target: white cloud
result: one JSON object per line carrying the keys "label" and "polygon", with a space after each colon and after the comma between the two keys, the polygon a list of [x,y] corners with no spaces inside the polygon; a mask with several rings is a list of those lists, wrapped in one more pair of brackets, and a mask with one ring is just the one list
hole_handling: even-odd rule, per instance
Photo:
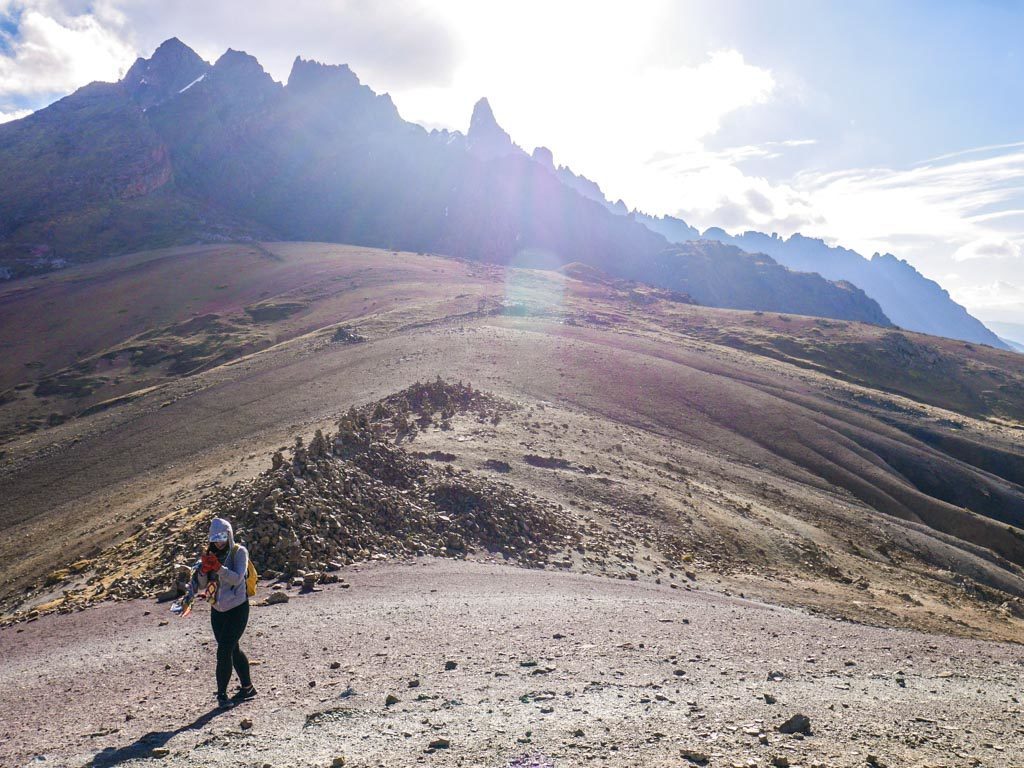
{"label": "white cloud", "polygon": [[26,110],[0,111],[0,124],[20,119],[32,113],[32,110]]}
{"label": "white cloud", "polygon": [[967,305],[977,307],[982,315],[991,316],[993,310],[1017,307],[1024,307],[1024,286],[1019,285],[1005,280],[996,280],[989,282],[959,287],[953,292],[953,296]]}
{"label": "white cloud", "polygon": [[1007,206],[1024,197],[1024,151],[1014,151],[983,158],[931,164],[903,170],[883,169],[859,169],[822,174],[805,173],[797,177],[796,184],[806,195],[813,195],[840,237],[849,236],[855,229],[859,240],[881,238],[892,232],[943,234],[963,244],[978,239],[1002,228],[993,209]]}
{"label": "white cloud", "polygon": [[[952,153],[940,159],[905,169],[856,169],[823,174],[801,173],[793,180],[793,188],[814,206],[821,218],[804,233],[825,236],[865,253],[892,252],[907,259],[927,275],[946,275],[956,263],[970,261],[976,270],[988,270],[988,278],[1010,276],[1019,269],[1024,241],[1024,152],[1018,144]],[[954,293],[959,286],[955,283],[944,285]]]}
{"label": "white cloud", "polygon": [[[791,142],[768,142],[763,144],[729,148],[717,151],[698,149],[683,155],[661,157],[650,162],[664,178],[664,186],[670,188],[672,207],[667,211],[683,218],[702,231],[713,226],[736,232],[752,229],[790,234],[821,222],[821,216],[806,197],[789,184],[772,182],[762,176],[748,175],[741,166],[748,160],[773,160],[797,148],[812,144],[814,140],[795,140]],[[663,205],[654,211],[662,212]]]}
{"label": "white cloud", "polygon": [[17,36],[6,40],[11,53],[0,57],[0,98],[25,97],[66,92],[92,81],[118,79],[135,58],[134,48],[123,39],[116,29],[111,29],[95,14],[68,15],[61,13],[48,13],[43,2],[40,8],[23,8],[21,3],[14,5],[20,12]]}
{"label": "white cloud", "polygon": [[1023,252],[1020,244],[1012,242],[1006,239],[1001,239],[990,237],[985,237],[980,239],[972,241],[961,246],[954,252],[953,259],[957,261],[966,261],[974,259],[1012,259],[1019,258]]}

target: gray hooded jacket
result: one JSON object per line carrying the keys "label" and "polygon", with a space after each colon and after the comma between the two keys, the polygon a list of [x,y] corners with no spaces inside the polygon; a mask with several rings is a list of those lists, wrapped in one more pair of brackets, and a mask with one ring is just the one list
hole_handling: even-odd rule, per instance
{"label": "gray hooded jacket", "polygon": [[[210,535],[227,532],[228,538],[227,550],[221,568],[215,573],[219,583],[216,600],[212,606],[213,610],[224,612],[236,607],[247,601],[245,578],[248,562],[248,553],[246,548],[239,544],[236,549],[232,526],[229,521],[219,518],[213,518],[210,528]],[[194,580],[197,593],[207,587],[209,577],[198,571]]]}

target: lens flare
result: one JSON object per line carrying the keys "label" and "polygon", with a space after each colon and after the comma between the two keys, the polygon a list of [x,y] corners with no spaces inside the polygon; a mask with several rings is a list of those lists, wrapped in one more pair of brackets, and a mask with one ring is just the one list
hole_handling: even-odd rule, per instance
{"label": "lens flare", "polygon": [[565,276],[559,270],[563,265],[563,261],[555,252],[539,249],[525,249],[516,254],[507,267],[505,283],[505,306],[512,308],[521,308],[524,313],[535,314],[560,313],[564,307],[565,285]]}

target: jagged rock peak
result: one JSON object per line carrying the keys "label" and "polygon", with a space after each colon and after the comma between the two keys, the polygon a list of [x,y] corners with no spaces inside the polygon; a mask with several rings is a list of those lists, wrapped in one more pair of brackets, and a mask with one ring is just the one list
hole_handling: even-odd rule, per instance
{"label": "jagged rock peak", "polygon": [[152,58],[157,59],[163,56],[192,56],[198,58],[198,54],[186,44],[176,37],[171,37],[160,44],[155,50]]}
{"label": "jagged rock peak", "polygon": [[488,133],[497,132],[507,135],[497,122],[492,109],[487,98],[483,97],[477,101],[474,106],[467,135],[471,136],[475,133]]}
{"label": "jagged rock peak", "polygon": [[262,74],[266,74],[258,60],[253,56],[243,51],[240,51],[228,48],[214,64],[214,68],[221,71],[257,72]]}
{"label": "jagged rock peak", "polygon": [[546,147],[539,146],[534,149],[532,156],[534,161],[553,171],[554,169],[553,154],[551,150]]}
{"label": "jagged rock peak", "polygon": [[177,38],[170,38],[159,46],[148,60],[141,57],[130,68],[121,82],[135,101],[145,108],[166,100],[207,72],[211,66],[195,52]]}
{"label": "jagged rock peak", "polygon": [[486,157],[495,157],[514,153],[520,150],[513,143],[509,134],[497,123],[490,105],[486,98],[481,98],[474,106],[467,135],[468,147],[477,154]]}
{"label": "jagged rock peak", "polygon": [[350,87],[355,87],[361,85],[359,79],[346,64],[338,65],[330,65],[296,56],[287,83],[287,88],[304,90],[309,88],[329,85]]}
{"label": "jagged rock peak", "polygon": [[221,93],[221,97],[229,101],[239,103],[269,98],[282,87],[263,68],[257,59],[246,52],[228,49],[215,63],[211,71],[211,77]]}

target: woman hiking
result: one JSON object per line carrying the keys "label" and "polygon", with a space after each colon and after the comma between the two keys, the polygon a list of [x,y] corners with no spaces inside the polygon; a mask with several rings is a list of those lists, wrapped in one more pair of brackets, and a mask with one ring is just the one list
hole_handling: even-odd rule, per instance
{"label": "woman hiking", "polygon": [[[231,523],[216,517],[210,524],[209,546],[198,564],[192,586],[194,594],[201,594],[214,579],[217,583],[215,598],[212,604],[211,617],[212,628],[217,644],[216,682],[218,703],[221,708],[229,708],[240,702],[257,696],[251,681],[249,660],[238,645],[247,624],[249,613],[249,604],[246,587],[248,552],[244,546],[235,543]],[[231,699],[226,695],[233,667],[238,676],[241,687]]]}

